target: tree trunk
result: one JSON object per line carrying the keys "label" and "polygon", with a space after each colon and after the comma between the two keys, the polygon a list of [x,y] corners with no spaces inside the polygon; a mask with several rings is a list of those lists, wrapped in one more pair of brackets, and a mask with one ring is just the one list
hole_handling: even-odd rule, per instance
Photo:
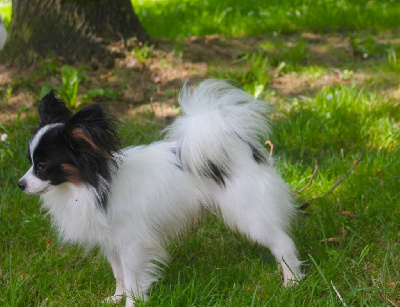
{"label": "tree trunk", "polygon": [[13,64],[22,65],[30,64],[38,58],[44,58],[50,56],[60,56],[67,62],[88,62],[93,58],[101,59],[110,55],[110,51],[106,48],[109,42],[135,37],[140,41],[148,40],[148,36],[134,12],[130,0],[13,0],[12,6],[13,12],[9,35],[3,50],[0,55],[1,61]]}

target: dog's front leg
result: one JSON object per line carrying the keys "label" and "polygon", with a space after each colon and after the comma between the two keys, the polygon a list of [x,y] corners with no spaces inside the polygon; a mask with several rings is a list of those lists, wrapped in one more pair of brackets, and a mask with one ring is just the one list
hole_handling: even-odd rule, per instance
{"label": "dog's front leg", "polygon": [[116,282],[116,287],[115,294],[111,296],[106,298],[104,301],[106,303],[116,303],[120,301],[123,297],[125,294],[125,289],[123,279],[123,275],[121,263],[120,256],[118,251],[106,251],[105,253],[109,262],[110,262]]}
{"label": "dog's front leg", "polygon": [[135,300],[147,301],[148,296],[148,292],[152,283],[158,279],[160,271],[157,263],[163,263],[166,258],[166,252],[158,243],[158,247],[149,247],[150,243],[145,247],[140,244],[131,244],[123,249],[120,253],[126,299],[126,307],[131,307],[135,305]]}

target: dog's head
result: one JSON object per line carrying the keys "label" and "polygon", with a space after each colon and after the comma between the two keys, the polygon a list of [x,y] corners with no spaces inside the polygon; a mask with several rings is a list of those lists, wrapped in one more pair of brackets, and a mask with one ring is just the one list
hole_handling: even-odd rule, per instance
{"label": "dog's head", "polygon": [[[27,157],[30,163],[30,168],[18,183],[19,188],[29,194],[42,194],[65,182],[69,182],[75,185],[87,184],[100,191],[109,185],[113,166],[117,166],[113,153],[119,149],[120,142],[117,133],[116,119],[107,114],[100,105],[96,104],[88,106],[73,114],[59,98],[52,91],[41,100],[39,108],[40,121],[38,130],[28,144]],[[99,195],[98,202],[102,203],[103,196]]]}

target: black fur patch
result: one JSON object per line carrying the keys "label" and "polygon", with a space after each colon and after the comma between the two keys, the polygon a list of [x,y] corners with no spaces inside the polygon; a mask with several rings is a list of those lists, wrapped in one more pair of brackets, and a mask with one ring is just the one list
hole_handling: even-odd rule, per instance
{"label": "black fur patch", "polygon": [[[172,148],[170,149],[173,154],[177,156],[179,161],[181,162],[181,159],[180,150],[176,148]],[[182,163],[177,164],[179,163],[173,163],[174,165],[182,171],[183,169],[182,165],[180,164]]]}
{"label": "black fur patch", "polygon": [[[228,171],[230,170],[217,166],[216,164],[209,160],[207,160],[206,164],[199,172],[202,176],[213,179],[215,182],[221,186],[225,186],[225,178],[228,177]],[[181,150],[178,148],[173,148],[172,147],[171,152],[179,158],[180,164],[173,164],[181,170],[185,170],[189,172],[193,172],[192,171],[189,167],[185,167],[185,169],[182,165],[181,154]]]}
{"label": "black fur patch", "polygon": [[263,153],[250,143],[245,141],[240,135],[236,134],[239,139],[249,146],[252,153],[253,159],[259,164],[268,164],[268,160],[266,156]]}
{"label": "black fur patch", "polygon": [[40,128],[48,124],[57,123],[64,123],[71,118],[72,112],[67,108],[65,104],[61,99],[56,96],[54,90],[52,90],[42,98],[39,108],[40,124]]}
{"label": "black fur patch", "polygon": [[248,144],[252,152],[253,159],[259,164],[267,164],[268,162],[267,158],[256,148],[251,144],[249,142]]}
{"label": "black fur patch", "polygon": [[214,163],[212,161],[208,160],[205,167],[203,169],[201,173],[206,177],[213,179],[216,183],[220,185],[225,187],[225,179],[228,175],[228,170],[224,168],[218,166]]}

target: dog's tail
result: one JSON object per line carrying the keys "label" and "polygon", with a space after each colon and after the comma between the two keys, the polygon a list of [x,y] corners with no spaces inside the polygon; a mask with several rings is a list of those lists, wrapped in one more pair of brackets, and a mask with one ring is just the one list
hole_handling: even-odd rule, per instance
{"label": "dog's tail", "polygon": [[266,117],[269,110],[268,106],[265,102],[255,100],[253,96],[233,86],[226,81],[212,79],[201,82],[194,90],[186,82],[179,95],[179,103],[182,109],[183,115],[167,128],[167,139],[178,143],[178,152],[183,168],[195,175],[211,177],[219,183],[224,184],[224,177],[229,175],[232,165],[243,157],[237,155],[247,155],[258,163],[268,162],[268,155],[265,148],[261,143],[261,137],[265,140],[269,132],[269,126]]}

